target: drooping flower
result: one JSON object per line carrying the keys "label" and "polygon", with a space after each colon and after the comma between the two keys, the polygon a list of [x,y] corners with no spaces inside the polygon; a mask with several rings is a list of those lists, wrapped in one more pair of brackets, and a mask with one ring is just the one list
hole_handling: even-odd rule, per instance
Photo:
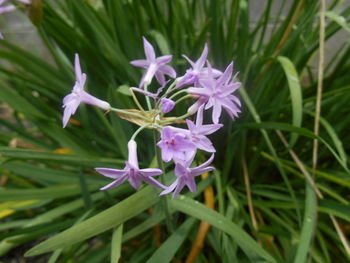
{"label": "drooping flower", "polygon": [[158,88],[157,92],[155,93],[150,92],[143,89],[138,88],[134,87],[131,87],[132,90],[142,94],[151,98],[155,100],[159,99],[159,94],[163,91],[164,87],[163,85],[162,87]]}
{"label": "drooping flower", "polygon": [[76,82],[72,90],[72,92],[64,97],[63,102],[64,113],[63,118],[63,128],[66,126],[71,115],[75,113],[78,107],[81,102],[87,104],[91,105],[96,106],[104,110],[108,110],[111,106],[108,102],[101,100],[95,97],[84,91],[84,87],[86,80],[86,74],[81,71],[80,63],[78,53],[75,56],[75,70]]}
{"label": "drooping flower", "polygon": [[205,135],[209,135],[213,133],[219,129],[224,125],[220,124],[213,124],[203,125],[203,107],[205,106],[201,106],[198,111],[195,125],[191,120],[186,120],[188,128],[190,132],[190,138],[197,148],[209,152],[214,152],[216,151],[211,142]]}
{"label": "drooping flower", "polygon": [[151,82],[154,76],[156,76],[157,81],[163,86],[166,84],[165,75],[169,75],[172,79],[176,77],[176,73],[174,69],[170,66],[166,64],[172,60],[172,55],[167,55],[159,57],[155,57],[155,52],[153,46],[149,43],[145,37],[143,37],[145,55],[147,59],[136,60],[130,61],[131,64],[137,67],[141,67],[147,69],[143,76],[141,80],[140,87],[144,87],[144,85],[149,85]]}
{"label": "drooping flower", "polygon": [[161,140],[156,145],[161,148],[162,152],[162,158],[164,162],[168,162],[172,159],[175,161],[183,161],[187,160],[192,157],[195,153],[196,147],[188,138],[188,131],[184,129],[172,127],[171,126],[167,126],[163,128],[161,135]]}
{"label": "drooping flower", "polygon": [[[211,77],[204,79],[200,80],[201,87],[192,87],[187,89],[187,92],[198,97],[198,101],[195,103],[197,110],[201,105],[205,104],[205,109],[213,108],[212,113],[212,119],[215,124],[217,124],[223,108],[225,109],[231,118],[238,117],[238,113],[241,113],[239,108],[241,105],[240,100],[232,94],[235,91],[240,87],[241,83],[239,82],[231,81],[232,74],[233,68],[233,63],[229,64],[222,76],[217,79],[216,80],[211,73],[211,67],[208,61],[209,75],[212,75]],[[189,110],[193,110],[193,104]]]}
{"label": "drooping flower", "polygon": [[[204,66],[207,59],[208,51],[208,47],[207,43],[206,43],[203,50],[201,55],[198,60],[194,62],[185,55],[182,56],[189,62],[189,64],[193,67],[189,69],[188,69],[184,75],[184,76],[178,78],[177,81],[176,88],[184,87],[185,86],[192,85],[192,83],[195,87],[199,86],[199,80],[203,78],[207,78],[208,76],[208,69]],[[222,73],[221,71],[214,69],[212,69],[212,74],[216,77],[220,76]]]}
{"label": "drooping flower", "polygon": [[163,113],[167,113],[171,111],[172,111],[175,106],[175,102],[173,100],[166,98],[162,98],[161,101],[161,112]]}
{"label": "drooping flower", "polygon": [[105,176],[116,180],[100,189],[101,190],[105,190],[113,188],[121,184],[125,181],[128,180],[130,184],[133,188],[137,189],[141,186],[141,182],[143,181],[153,186],[165,189],[166,187],[153,178],[152,177],[162,174],[162,170],[154,168],[139,169],[137,154],[137,143],[133,140],[128,141],[128,160],[125,164],[125,168],[123,170],[106,168],[95,168],[96,171]]}
{"label": "drooping flower", "polygon": [[192,193],[196,191],[196,186],[194,177],[210,171],[214,170],[214,167],[209,166],[213,160],[214,158],[214,154],[212,154],[210,158],[204,163],[198,166],[199,167],[190,168],[189,165],[191,164],[192,160],[187,161],[182,163],[180,162],[176,163],[175,170],[175,174],[177,178],[174,182],[163,191],[160,195],[164,195],[174,191],[172,197],[175,198],[186,185]]}

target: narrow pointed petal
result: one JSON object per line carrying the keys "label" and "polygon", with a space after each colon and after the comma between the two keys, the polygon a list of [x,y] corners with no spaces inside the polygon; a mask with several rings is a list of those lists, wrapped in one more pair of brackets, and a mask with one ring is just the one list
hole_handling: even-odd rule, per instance
{"label": "narrow pointed petal", "polygon": [[147,177],[151,176],[155,176],[159,175],[163,173],[162,170],[155,168],[147,168],[139,170],[139,173],[143,176],[147,176]]}
{"label": "narrow pointed petal", "polygon": [[222,75],[218,80],[218,82],[223,84],[225,83],[227,84],[231,78],[233,70],[233,62],[231,62],[226,69]]}
{"label": "narrow pointed petal", "polygon": [[177,196],[181,191],[185,185],[185,181],[183,179],[179,179],[178,183],[172,196],[172,198],[176,198]]}
{"label": "narrow pointed petal", "polygon": [[218,124],[219,122],[219,118],[221,114],[222,109],[220,104],[218,103],[214,103],[213,107],[212,118],[214,124]]}
{"label": "narrow pointed petal", "polygon": [[170,62],[172,59],[172,55],[163,55],[165,56],[157,57],[156,59],[156,63],[160,65],[166,64]]}
{"label": "narrow pointed petal", "polygon": [[165,74],[171,77],[172,78],[176,78],[176,72],[173,67],[172,67],[168,65],[164,65],[160,67],[159,70],[161,72],[164,74]]}
{"label": "narrow pointed petal", "polygon": [[241,101],[236,97],[237,96],[231,95],[227,97],[234,102],[240,107],[241,107]]}
{"label": "narrow pointed petal", "polygon": [[223,128],[223,124],[209,124],[207,125],[201,125],[200,128],[200,134],[205,135],[209,135],[215,132],[221,128],[222,126]]}
{"label": "narrow pointed petal", "polygon": [[187,119],[186,120],[186,121],[188,128],[191,132],[196,130],[196,126],[191,120]]}
{"label": "narrow pointed petal", "polygon": [[192,176],[198,176],[211,171],[215,170],[215,168],[210,166],[200,169],[193,170],[191,173]]}
{"label": "narrow pointed petal", "polygon": [[173,153],[167,150],[162,149],[162,160],[165,162],[169,162],[173,157]]}
{"label": "narrow pointed petal", "polygon": [[186,179],[186,184],[191,192],[195,192],[196,190],[196,184],[193,176],[190,176],[190,177]]}
{"label": "narrow pointed petal", "polygon": [[210,92],[207,89],[203,88],[188,88],[187,91],[187,93],[200,96],[208,96],[206,97],[210,96]]}
{"label": "narrow pointed petal", "polygon": [[197,170],[202,169],[207,166],[211,164],[214,159],[214,156],[216,155],[212,154],[210,158],[205,162],[198,166],[199,167],[192,168],[192,171]]}
{"label": "narrow pointed petal", "polygon": [[76,111],[80,103],[80,101],[78,100],[73,100],[68,103],[69,104],[64,104],[64,108],[63,119],[62,118],[63,124],[63,128],[65,128],[68,123],[70,116],[74,114]]}
{"label": "narrow pointed petal", "polygon": [[202,150],[209,152],[216,152],[215,148],[213,147],[212,143],[207,137],[203,136],[201,136],[200,139],[198,139],[195,143],[196,147]]}
{"label": "narrow pointed petal", "polygon": [[222,105],[230,116],[232,119],[234,115],[236,117],[237,117],[239,112],[240,112],[239,108],[231,101],[227,99],[222,101]]}
{"label": "narrow pointed petal", "polygon": [[150,97],[154,99],[155,99],[159,96],[157,94],[149,92],[139,88],[131,87],[132,90],[142,94]]}
{"label": "narrow pointed petal", "polygon": [[201,55],[199,59],[196,61],[195,66],[196,69],[202,69],[207,59],[208,51],[208,46],[206,42],[205,45]]}
{"label": "narrow pointed petal", "polygon": [[155,56],[155,52],[153,46],[149,43],[145,37],[143,37],[144,47],[145,55],[148,61],[153,61],[151,62],[155,61],[156,57]]}
{"label": "narrow pointed petal", "polygon": [[198,109],[196,119],[196,126],[202,126],[203,120],[203,116],[204,106],[202,106]]}
{"label": "narrow pointed petal", "polygon": [[150,62],[149,61],[140,59],[141,60],[136,60],[130,61],[130,65],[131,64],[134,66],[138,67],[147,68],[150,64]]}
{"label": "narrow pointed petal", "polygon": [[182,55],[188,62],[192,67],[193,69],[195,67],[195,63],[185,55]]}
{"label": "narrow pointed petal", "polygon": [[174,190],[178,183],[179,179],[176,179],[171,185],[165,188],[165,190],[160,193],[160,195],[164,195],[168,194]]}
{"label": "narrow pointed petal", "polygon": [[82,73],[80,64],[79,55],[77,54],[75,54],[75,60],[74,64],[75,72],[76,79],[77,79],[79,83],[82,83],[82,78],[81,80]]}
{"label": "narrow pointed petal", "polygon": [[164,189],[167,189],[167,187],[156,180],[154,178],[150,177],[144,177],[143,180],[147,183],[156,187]]}
{"label": "narrow pointed petal", "polygon": [[102,190],[107,190],[115,187],[118,186],[124,182],[127,178],[128,177],[125,176],[121,177],[109,184],[99,189]]}
{"label": "narrow pointed petal", "polygon": [[104,168],[95,168],[96,171],[104,176],[114,179],[116,179],[126,175],[127,173],[127,171],[118,169]]}
{"label": "narrow pointed petal", "polygon": [[157,80],[160,85],[164,86],[166,83],[166,81],[163,73],[159,71],[158,70],[155,74]]}

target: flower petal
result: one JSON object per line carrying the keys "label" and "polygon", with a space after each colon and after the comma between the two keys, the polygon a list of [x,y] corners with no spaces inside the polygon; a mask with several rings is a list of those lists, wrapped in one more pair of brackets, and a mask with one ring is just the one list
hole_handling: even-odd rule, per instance
{"label": "flower petal", "polygon": [[145,37],[143,37],[144,47],[145,55],[148,61],[152,62],[155,61],[156,57],[155,56],[155,52],[153,47],[148,41]]}
{"label": "flower petal", "polygon": [[134,66],[138,67],[147,68],[150,64],[151,63],[147,60],[145,60],[139,59],[141,60],[136,60],[130,61],[130,65],[131,64]]}
{"label": "flower petal", "polygon": [[96,171],[104,176],[114,179],[120,178],[128,173],[126,170],[115,169],[107,168],[95,168]]}
{"label": "flower petal", "polygon": [[166,83],[166,81],[163,73],[158,71],[154,73],[156,74],[155,75],[157,80],[160,85],[164,86]]}
{"label": "flower petal", "polygon": [[147,177],[151,176],[155,176],[159,175],[163,173],[161,169],[153,168],[147,168],[143,169],[140,169],[139,172],[142,176],[146,176]]}
{"label": "flower petal", "polygon": [[173,191],[177,185],[179,180],[180,179],[176,179],[171,185],[165,188],[166,189],[159,194],[161,195],[165,195]]}
{"label": "flower petal", "polygon": [[132,140],[131,139],[128,143],[128,163],[136,169],[139,169],[138,163],[137,152],[137,145],[136,141]]}
{"label": "flower petal", "polygon": [[204,48],[200,57],[195,63],[195,67],[197,70],[201,70],[203,67],[207,59],[208,51],[208,46],[206,42]]}
{"label": "flower petal", "polygon": [[175,78],[176,76],[176,72],[173,67],[172,67],[168,65],[163,65],[159,67],[159,71],[171,77],[171,78]]}
{"label": "flower petal", "polygon": [[144,177],[143,180],[147,183],[156,187],[164,189],[167,189],[167,187],[160,183],[158,181],[151,177]]}
{"label": "flower petal", "polygon": [[156,59],[156,63],[159,65],[163,65],[169,63],[172,59],[172,55],[165,55],[163,56],[157,57]]}
{"label": "flower petal", "polygon": [[217,101],[213,104],[212,119],[214,124],[218,124],[220,115],[221,115],[222,109],[221,105]]}
{"label": "flower petal", "polygon": [[204,168],[210,164],[211,164],[213,160],[215,155],[213,153],[210,158],[205,162],[198,166],[199,167],[192,168],[192,171],[197,170],[203,169]]}
{"label": "flower petal", "polygon": [[176,197],[181,191],[185,185],[185,181],[181,179],[179,179],[179,180],[176,187],[174,192],[172,196],[172,198],[176,198]]}
{"label": "flower petal", "polygon": [[127,176],[123,176],[121,177],[109,184],[99,189],[102,190],[107,190],[115,187],[118,186],[124,182],[127,178]]}
{"label": "flower petal", "polygon": [[195,192],[196,190],[196,184],[193,176],[191,176],[186,179],[186,184],[191,192]]}

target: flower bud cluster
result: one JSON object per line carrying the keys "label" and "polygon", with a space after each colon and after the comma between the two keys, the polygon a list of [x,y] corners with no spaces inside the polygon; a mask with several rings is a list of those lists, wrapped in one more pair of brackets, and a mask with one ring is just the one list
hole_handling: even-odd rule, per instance
{"label": "flower bud cluster", "polygon": [[[191,66],[182,77],[176,77],[176,71],[168,64],[172,59],[171,55],[156,57],[153,46],[144,37],[143,40],[146,59],[133,60],[130,64],[146,69],[138,86],[130,89],[136,104],[140,110],[125,110],[113,108],[109,103],[96,98],[83,90],[86,80],[86,75],[82,73],[78,55],[75,58],[75,68],[76,82],[71,93],[63,99],[64,114],[63,119],[63,128],[67,125],[70,117],[77,109],[81,102],[95,106],[108,111],[114,111],[120,116],[141,126],[131,138],[128,144],[129,157],[124,169],[96,168],[96,171],[107,177],[114,179],[114,181],[100,190],[106,190],[119,185],[127,180],[137,190],[141,185],[141,181],[162,189],[161,196],[172,192],[174,199],[186,185],[192,193],[196,191],[195,177],[215,169],[210,165],[214,158],[215,148],[207,136],[219,130],[223,125],[219,123],[223,108],[232,119],[238,117],[241,105],[240,100],[233,94],[240,86],[233,75],[233,62],[223,72],[212,67],[207,60],[208,48],[207,43],[199,59],[195,62],[184,56]],[[135,139],[139,132],[150,127],[156,129],[160,134],[160,140],[157,145],[161,151],[162,161],[167,162],[173,161],[175,165],[175,181],[169,186],[165,186],[152,177],[162,174],[162,170],[155,168],[139,169],[137,157],[137,145]],[[172,111],[176,104],[186,99],[196,99],[184,115],[177,117],[164,117],[164,115]],[[202,164],[196,167],[191,166],[198,150],[211,153],[210,158]],[[148,111],[144,110],[134,93],[135,92],[144,95],[147,103]],[[204,124],[204,111],[211,109],[211,116],[212,124]],[[154,77],[160,85],[155,93],[148,90]],[[186,123],[188,127],[178,127],[173,125],[180,122]],[[187,117],[196,114],[195,122]],[[172,80],[167,81],[166,76]]]}

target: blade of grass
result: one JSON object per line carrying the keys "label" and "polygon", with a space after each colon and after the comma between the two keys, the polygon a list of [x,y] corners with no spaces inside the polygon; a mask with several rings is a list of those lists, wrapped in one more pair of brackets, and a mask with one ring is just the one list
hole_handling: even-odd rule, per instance
{"label": "blade of grass", "polygon": [[123,239],[123,224],[121,224],[113,231],[111,245],[111,257],[110,262],[113,263],[118,263],[121,256],[122,243]]}
{"label": "blade of grass", "polygon": [[262,262],[262,258],[263,259],[269,262],[276,262],[274,258],[265,250],[257,243],[240,227],[228,219],[224,216],[216,212],[202,204],[193,200],[189,199],[184,196],[180,196],[180,198],[175,199],[171,200],[170,204],[176,209],[182,212],[207,222],[213,226],[230,235],[250,259],[253,262]]}
{"label": "blade of grass", "polygon": [[60,248],[65,247],[99,234],[107,230],[124,222],[145,210],[159,201],[158,195],[153,187],[149,186],[125,199],[114,206],[105,210],[97,215],[92,217],[85,221],[68,229],[61,233],[43,242],[26,252],[25,256],[28,257],[41,254]]}

